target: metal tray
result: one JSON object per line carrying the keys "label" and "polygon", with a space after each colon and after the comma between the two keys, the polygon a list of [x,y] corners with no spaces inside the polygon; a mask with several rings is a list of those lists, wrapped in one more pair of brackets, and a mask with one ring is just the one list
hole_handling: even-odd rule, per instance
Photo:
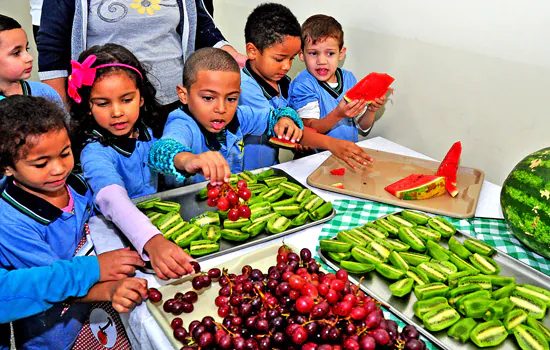
{"label": "metal tray", "polygon": [[[458,218],[469,218],[474,216],[484,178],[484,172],[478,169],[465,167],[459,167],[457,173],[457,179],[459,194],[454,198],[447,194],[434,198],[422,200],[402,200],[385,191],[385,187],[411,174],[435,174],[440,163],[435,161],[428,160],[371,149],[364,150],[375,159],[372,166],[361,167],[357,169],[351,169],[346,163],[332,155],[315,170],[306,180],[309,185],[326,190],[393,205]],[[330,170],[343,167],[347,169],[344,176],[331,175]],[[345,189],[340,189],[330,186],[336,182],[342,182]]]}
{"label": "metal tray", "polygon": [[[134,203],[154,197],[159,197],[163,200],[180,203],[181,207],[180,213],[183,219],[187,221],[193,217],[206,211],[216,211],[215,208],[207,207],[206,200],[200,201],[196,201],[195,194],[205,187],[208,182],[203,182],[146,196],[133,199]],[[202,261],[227,254],[242,249],[272,240],[331,220],[336,214],[334,208],[330,215],[320,220],[312,222],[311,221],[301,226],[293,228],[277,234],[268,234],[264,231],[256,236],[243,242],[232,242],[220,238],[220,251],[196,258],[197,261]],[[280,169],[273,168],[275,173],[274,176],[286,176],[289,181],[304,187],[300,182],[284,171]],[[266,169],[259,169],[252,172],[259,173]],[[146,272],[153,271],[146,268]]]}
{"label": "metal tray", "polygon": [[[379,275],[375,270],[374,272],[364,275],[356,275],[350,274],[350,280],[357,284],[361,277],[364,277],[361,283],[361,288],[374,298],[379,300],[388,304],[390,311],[414,324],[419,330],[423,330],[423,334],[429,333],[433,336],[428,339],[436,338],[435,342],[443,348],[451,350],[466,349],[479,349],[473,342],[469,341],[464,344],[447,336],[447,329],[442,331],[432,333],[424,328],[422,321],[414,315],[413,306],[417,299],[413,292],[407,296],[400,298],[392,296],[389,286],[392,282]],[[492,257],[501,267],[501,276],[512,276],[516,278],[516,284],[524,283],[548,289],[550,285],[550,276],[536,270],[524,263],[496,249],[495,253]],[[512,340],[513,336],[509,336],[501,345],[490,349],[518,349],[517,344]],[[339,265],[331,260],[319,249],[318,254],[324,263],[334,269],[339,269]],[[461,232],[457,230],[454,237],[461,242],[468,238],[476,239],[475,237]],[[550,328],[550,318],[547,314],[543,321],[544,325]],[[440,241],[441,245],[448,249],[447,241]],[[392,214],[390,214],[379,217],[381,218],[385,217]]]}
{"label": "metal tray", "polygon": [[[146,303],[148,309],[161,328],[168,339],[175,349],[180,349],[182,344],[173,337],[173,332],[170,326],[171,321],[177,316],[164,312],[162,302],[172,297],[177,292],[186,292],[193,289],[191,285],[192,276],[186,276],[181,279],[163,286],[158,289],[163,295],[163,301],[158,303],[152,303],[149,299]],[[275,265],[275,259],[280,244],[272,244],[253,252],[228,261],[217,267],[227,269],[229,273],[240,273],[242,266],[248,264],[259,269],[265,273],[269,267]],[[183,314],[179,316],[183,318],[186,330],[189,324],[193,320],[199,320],[206,316],[211,316],[216,320],[220,322],[223,320],[217,315],[217,308],[212,301],[218,296],[218,289],[216,284],[215,288],[211,287],[198,291],[199,297],[198,302],[194,304],[195,310],[190,315]],[[443,348],[435,343],[439,342],[429,333],[419,329],[423,337],[430,340],[436,348]],[[407,324],[412,323],[400,315],[393,314]],[[349,279],[351,282],[357,285],[357,281]],[[299,251],[294,247],[290,246],[295,252]]]}

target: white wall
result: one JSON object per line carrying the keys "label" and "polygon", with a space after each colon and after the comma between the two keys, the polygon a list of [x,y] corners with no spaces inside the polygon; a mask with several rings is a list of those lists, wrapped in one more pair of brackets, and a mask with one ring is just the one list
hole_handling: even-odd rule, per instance
{"label": "white wall", "polygon": [[[462,165],[479,168],[485,171],[487,180],[500,184],[517,162],[527,154],[549,145],[548,133],[550,124],[545,105],[550,101],[550,46],[548,42],[550,3],[539,0],[465,0],[459,1],[423,0],[412,1],[406,0],[381,1],[363,0],[304,0],[298,1],[278,0],[293,11],[301,23],[311,14],[322,13],[332,15],[343,24],[348,54],[344,66],[360,78],[372,71],[387,72],[396,78],[393,104],[388,104],[385,112],[369,136],[382,136],[440,160],[454,141],[461,140],[463,144]],[[215,0],[215,20],[225,35],[241,52],[244,47],[244,24],[250,11],[264,0]],[[293,68],[293,74],[304,68],[299,60]]]}

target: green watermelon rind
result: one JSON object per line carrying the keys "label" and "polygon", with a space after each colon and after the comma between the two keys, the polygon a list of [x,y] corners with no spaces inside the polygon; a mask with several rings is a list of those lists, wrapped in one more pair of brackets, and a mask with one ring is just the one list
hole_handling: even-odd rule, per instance
{"label": "green watermelon rind", "polygon": [[281,139],[280,139],[277,137],[273,137],[269,139],[269,143],[277,147],[289,149],[295,149],[297,145],[297,143],[294,143],[289,140]]}
{"label": "green watermelon rind", "polygon": [[532,250],[550,259],[550,178],[548,174],[550,166],[550,147],[536,152],[526,157],[516,165],[503,184],[500,199],[505,220],[509,228],[519,241]]}

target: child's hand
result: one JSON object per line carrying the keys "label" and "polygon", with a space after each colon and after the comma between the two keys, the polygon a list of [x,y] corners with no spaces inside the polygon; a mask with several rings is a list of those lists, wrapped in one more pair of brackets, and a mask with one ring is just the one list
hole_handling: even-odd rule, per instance
{"label": "child's hand", "polygon": [[297,144],[295,150],[296,153],[301,154],[309,154],[314,152],[316,150],[313,148],[308,146],[300,145],[302,144]]}
{"label": "child's hand", "polygon": [[290,140],[297,143],[299,142],[302,136],[302,130],[295,124],[293,120],[287,117],[281,117],[277,123],[274,127],[274,132],[280,139],[283,138],[286,140]]}
{"label": "child's hand", "polygon": [[114,309],[122,314],[130,311],[137,305],[141,304],[141,302],[147,298],[147,280],[139,278],[128,278],[117,281],[109,282],[110,292],[110,300]]}
{"label": "child's hand", "polygon": [[339,158],[345,161],[351,168],[355,169],[357,164],[366,165],[369,163],[373,162],[373,160],[362,148],[358,146],[354,143],[346,140],[334,139],[335,142],[331,142],[329,150],[333,154]]}
{"label": "child's hand", "polygon": [[379,99],[377,98],[369,105],[368,110],[370,112],[375,112],[381,108],[383,106],[387,99],[386,96],[384,96]]}
{"label": "child's hand", "polygon": [[336,107],[338,114],[341,118],[353,118],[357,116],[364,111],[368,103],[364,99],[359,100],[355,100],[348,103],[343,97]]}
{"label": "child's hand", "polygon": [[136,266],[143,267],[145,264],[140,257],[138,253],[127,248],[124,248],[100,254],[97,257],[100,268],[100,282],[117,280],[122,279],[134,274]]}
{"label": "child's hand", "polygon": [[174,243],[169,241],[159,234],[155,236],[145,244],[144,249],[150,257],[152,266],[155,272],[160,279],[166,280],[172,278],[178,278],[189,273],[194,273],[193,267],[188,263],[193,260],[184,250]]}
{"label": "child's hand", "polygon": [[231,173],[230,168],[227,162],[219,152],[210,151],[196,155],[191,153],[179,153],[174,159],[175,168],[191,173],[200,173],[214,185],[220,185],[227,181],[228,183]]}

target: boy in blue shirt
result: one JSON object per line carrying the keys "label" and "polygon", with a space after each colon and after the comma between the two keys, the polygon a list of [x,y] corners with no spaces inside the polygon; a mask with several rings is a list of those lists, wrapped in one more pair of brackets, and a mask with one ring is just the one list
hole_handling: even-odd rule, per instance
{"label": "boy in blue shirt", "polygon": [[338,67],[338,63],[344,59],[346,52],[344,45],[344,35],[341,25],[332,17],[324,15],[314,15],[306,20],[302,26],[302,50],[299,58],[304,61],[307,69],[301,72],[293,81],[290,86],[290,106],[296,110],[306,126],[312,127],[321,133],[337,138],[354,142],[358,141],[358,128],[365,132],[369,131],[374,121],[375,113],[385,102],[385,97],[377,99],[367,106],[367,102],[363,100],[347,102],[343,98],[346,92],[358,82],[352,73]]}
{"label": "boy in blue shirt", "polygon": [[243,137],[247,135],[260,136],[266,134],[275,136],[296,142],[302,141],[306,146],[328,149],[341,158],[365,164],[373,160],[362,149],[353,143],[336,142],[331,138],[305,129],[302,138],[301,121],[292,109],[253,109],[247,106],[237,106],[240,90],[240,70],[235,60],[228,54],[222,50],[211,48],[203,48],[192,54],[187,60],[184,67],[183,84],[177,87],[182,107],[170,113],[161,139],[154,144],[149,153],[149,166],[155,170],[190,183],[208,180],[214,185],[229,181],[231,172],[237,173],[243,171],[244,146]]}
{"label": "boy in blue shirt", "polygon": [[[301,44],[301,30],[299,22],[289,9],[282,5],[274,3],[265,3],[256,7],[248,17],[245,27],[246,52],[249,58],[241,72],[241,93],[239,97],[239,105],[249,106],[255,109],[268,108],[283,108],[288,106],[288,92],[291,79],[286,75],[292,66],[292,62],[300,50]],[[279,150],[268,142],[269,138],[265,136],[255,136],[249,135],[244,138],[246,156],[243,169],[248,170],[272,166],[279,163]]]}

